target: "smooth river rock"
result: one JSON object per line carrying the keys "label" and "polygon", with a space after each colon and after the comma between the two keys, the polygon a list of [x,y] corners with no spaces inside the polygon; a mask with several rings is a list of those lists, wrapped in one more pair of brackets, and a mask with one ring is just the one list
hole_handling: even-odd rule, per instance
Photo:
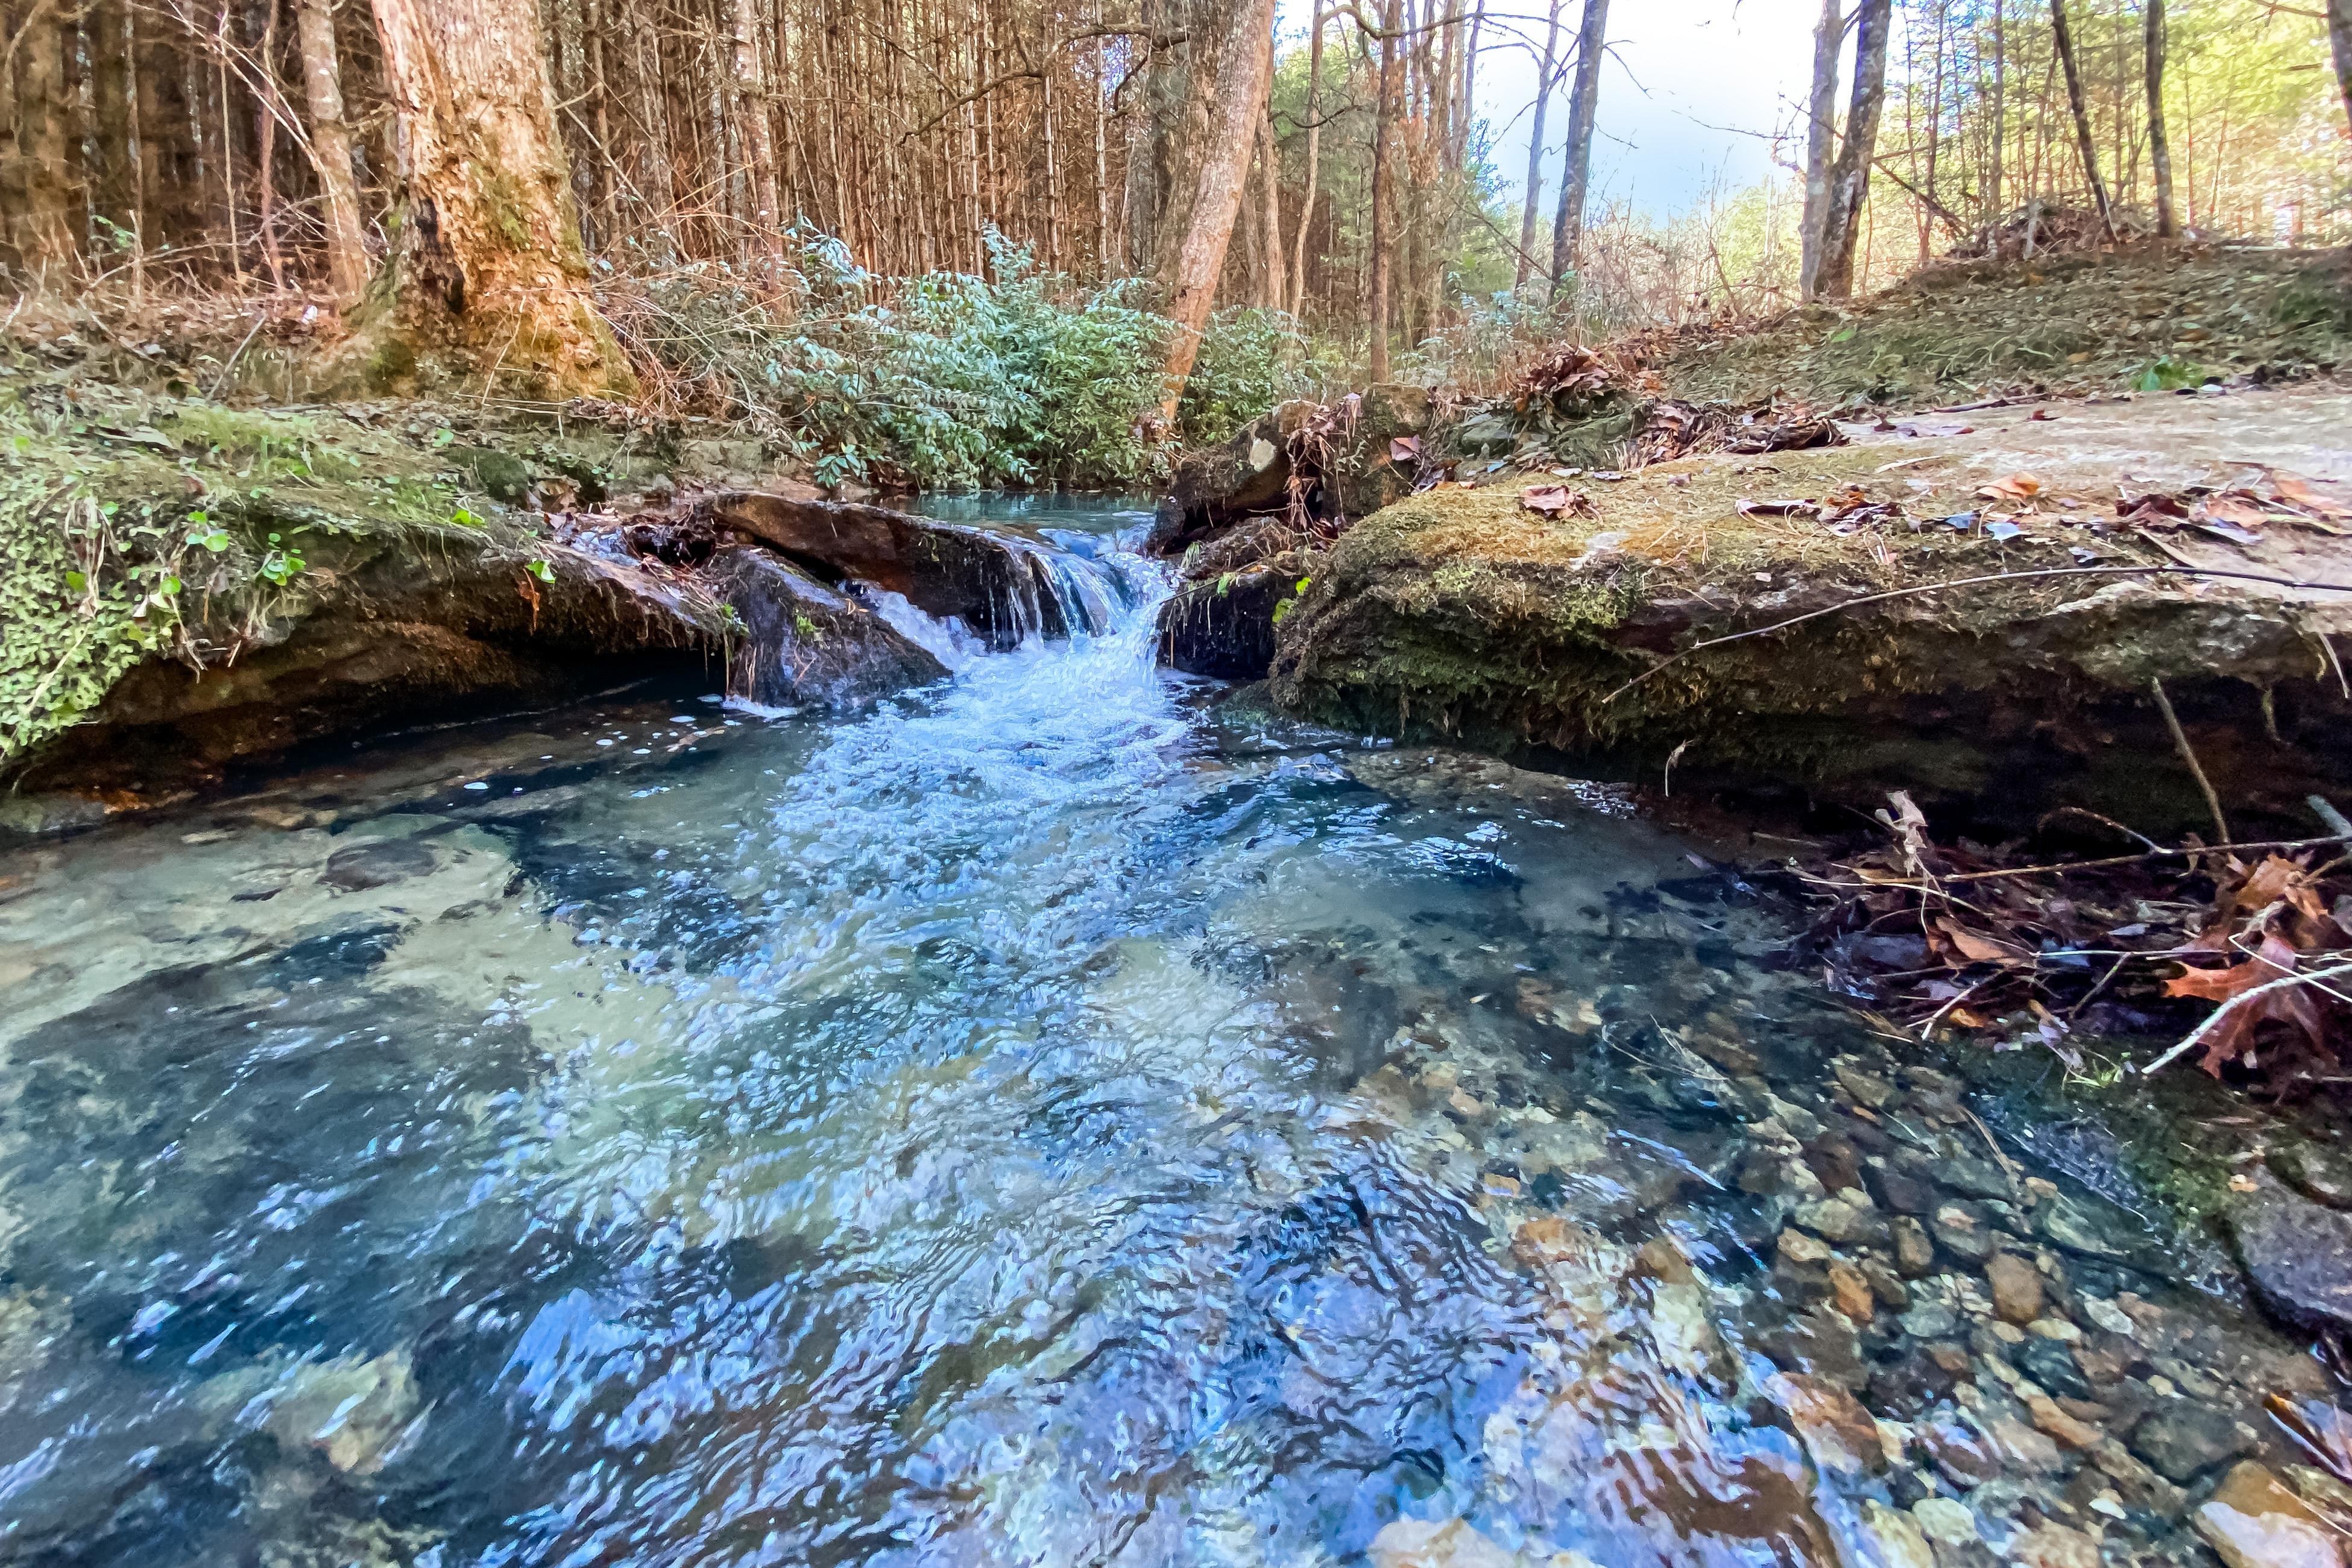
{"label": "smooth river rock", "polygon": [[2308,1328],[2352,1329],[2352,1214],[2319,1205],[2282,1185],[2264,1171],[2256,1174],[2257,1189],[2227,1215],[2239,1259],[2262,1300],[2277,1314]]}

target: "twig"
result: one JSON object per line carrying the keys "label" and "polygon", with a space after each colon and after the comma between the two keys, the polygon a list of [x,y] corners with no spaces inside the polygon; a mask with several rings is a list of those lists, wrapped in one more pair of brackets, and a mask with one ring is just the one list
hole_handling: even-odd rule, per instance
{"label": "twig", "polygon": [[267,308],[257,313],[252,326],[225,364],[208,396],[214,400],[217,400],[231,372],[247,347],[266,322],[268,315]]}
{"label": "twig", "polygon": [[2078,576],[2150,576],[2170,574],[2253,581],[2279,588],[2352,592],[2352,584],[2288,579],[2270,574],[2178,565],[2052,568],[1980,575],[1864,594],[1764,626],[1706,639],[1666,658],[1623,684],[1601,700],[1609,702],[1686,657],[1713,647],[1783,630],[1807,622],[1868,604],[1948,590],[1997,582]]}
{"label": "twig", "polygon": [[1949,998],[1931,1015],[1920,1028],[1920,1038],[1925,1040],[1932,1040],[1934,1028],[1945,1016],[1996,976],[1988,976],[1977,980]]}
{"label": "twig", "polygon": [[2189,1035],[2140,1071],[2143,1076],[2152,1076],[2200,1044],[2228,1016],[2253,999],[2296,986],[2352,974],[2352,962],[2319,970],[2289,974],[2242,991],[2227,1000]]}
{"label": "twig", "polygon": [[2306,804],[2340,840],[2352,840],[2352,819],[2348,819],[2323,796],[2314,793],[2306,796]]}
{"label": "twig", "polygon": [[2196,755],[2158,677],[2150,677],[2151,693],[2176,746],[2204,797],[2221,841],[2227,842],[2231,836],[2217,793]]}
{"label": "twig", "polygon": [[2075,1018],[2111,984],[2122,968],[2132,957],[2141,956],[2126,951],[2118,956],[2116,962],[2099,981],[2067,1011],[2064,1021],[2071,1026]]}
{"label": "twig", "polygon": [[2105,868],[2164,857],[2192,858],[2210,853],[2258,850],[2286,850],[2318,847],[2344,842],[2352,835],[2332,836],[2290,840],[2228,842],[2186,848],[2162,848],[2138,853],[2069,862],[2059,862],[1967,873],[1948,873],[1942,879],[1948,882],[1970,882]]}
{"label": "twig", "polygon": [[1958,1107],[1980,1134],[2007,1179],[2013,1197],[2022,1204],[2023,1195],[2018,1166],[1999,1145],[1990,1129],[1974,1111],[1964,1104]]}

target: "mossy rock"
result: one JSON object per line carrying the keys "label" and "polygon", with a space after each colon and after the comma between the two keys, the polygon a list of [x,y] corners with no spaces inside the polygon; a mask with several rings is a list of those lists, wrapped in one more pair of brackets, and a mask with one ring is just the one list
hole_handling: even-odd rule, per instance
{"label": "mossy rock", "polygon": [[[1588,487],[1592,515],[1543,516],[1519,500],[1540,473],[1415,494],[1358,524],[1320,560],[1307,592],[1280,627],[1270,689],[1287,708],[1368,733],[1446,737],[1498,749],[1542,747],[1648,770],[1678,753],[1677,776],[1784,783],[1864,799],[1897,785],[1955,796],[2001,792],[2116,808],[2149,828],[2194,813],[2196,796],[2147,695],[2151,680],[2167,682],[2224,793],[2277,794],[2352,778],[2342,720],[2352,714],[2316,649],[2319,632],[2352,631],[2352,594],[2305,594],[2252,584],[2144,575],[2177,557],[2352,583],[2352,541],[2285,528],[2252,552],[2180,534],[2162,552],[2111,523],[2119,467],[2160,489],[2151,449],[2185,481],[2206,471],[2208,447],[2243,439],[2235,423],[2200,424],[2193,405],[2162,398],[2135,408],[2081,413],[2030,429],[2022,413],[1959,439],[1685,460]],[[1939,520],[1984,509],[1977,487],[2021,457],[2034,457],[2051,503],[2000,538]],[[2340,395],[2283,395],[2263,413],[2319,440],[2352,410]],[[1835,528],[1786,503],[1855,489],[1892,508]],[[1794,621],[1783,630],[1689,651],[1706,638]],[[1961,577],[1992,579],[1933,594],[1903,591]],[[2269,690],[2284,745],[2269,740],[2261,715]],[[2095,576],[2099,562],[2142,569],[2142,575]]]}

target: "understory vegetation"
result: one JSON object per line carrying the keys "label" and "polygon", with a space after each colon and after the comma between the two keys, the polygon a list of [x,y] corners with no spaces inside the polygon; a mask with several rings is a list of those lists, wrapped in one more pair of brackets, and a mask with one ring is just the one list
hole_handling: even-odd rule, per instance
{"label": "understory vegetation", "polygon": [[827,235],[797,235],[798,286],[782,293],[722,263],[693,263],[608,280],[599,295],[658,412],[742,422],[823,484],[867,479],[933,488],[1051,484],[1104,486],[1149,481],[1165,471],[1171,444],[1214,444],[1279,401],[1317,388],[1310,350],[1286,315],[1253,308],[1231,308],[1213,318],[1171,431],[1160,424],[1161,361],[1171,323],[1145,306],[1150,286],[1137,277],[1088,285],[1041,271],[1030,252],[990,231],[987,274],[942,273],[884,280],[856,265],[846,246]]}

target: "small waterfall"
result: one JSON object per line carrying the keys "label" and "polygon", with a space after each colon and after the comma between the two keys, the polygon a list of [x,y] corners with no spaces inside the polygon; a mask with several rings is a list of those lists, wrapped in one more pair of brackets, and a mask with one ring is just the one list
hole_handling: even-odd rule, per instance
{"label": "small waterfall", "polygon": [[961,617],[933,618],[899,594],[862,583],[860,595],[900,632],[929,651],[952,671],[961,669],[982,652],[1004,652],[1041,643],[1111,635],[1150,593],[1160,573],[1153,564],[1103,539],[1100,554],[1083,546],[1098,542],[1085,535],[1043,539],[1011,534],[991,534],[1003,549],[1001,575],[992,573],[985,622],[973,626]]}

